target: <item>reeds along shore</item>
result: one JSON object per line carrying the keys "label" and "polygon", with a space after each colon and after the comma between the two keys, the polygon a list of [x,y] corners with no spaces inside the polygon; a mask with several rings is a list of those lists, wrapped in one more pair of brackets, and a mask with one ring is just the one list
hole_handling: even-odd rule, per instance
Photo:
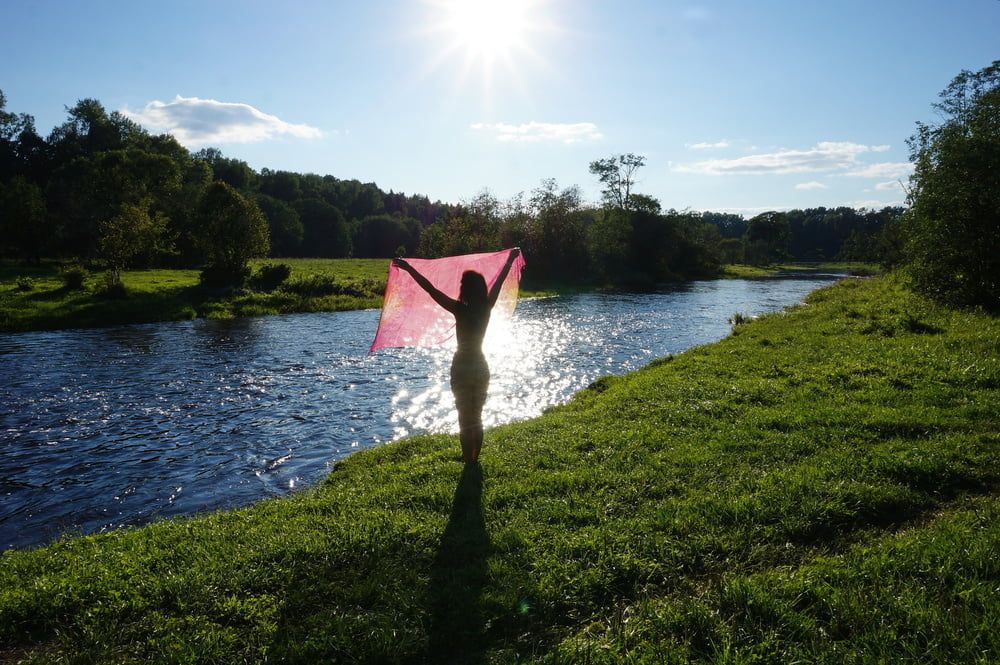
{"label": "reeds along shore", "polygon": [[0,660],[35,662],[735,662],[992,662],[1000,659],[1000,433],[1000,325],[995,317],[940,308],[912,294],[898,277],[846,280],[813,293],[804,305],[735,326],[728,339],[661,360],[625,377],[605,379],[539,418],[490,430],[479,469],[462,466],[454,436],[420,436],[353,455],[312,491],[250,507],[85,538],[67,538],[44,548],[0,555]]}

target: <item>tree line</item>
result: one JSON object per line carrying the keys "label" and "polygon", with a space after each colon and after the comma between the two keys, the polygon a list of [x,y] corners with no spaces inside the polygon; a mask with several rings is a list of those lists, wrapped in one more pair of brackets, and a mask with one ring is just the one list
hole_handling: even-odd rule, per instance
{"label": "tree line", "polygon": [[724,262],[768,263],[783,260],[880,260],[893,250],[889,231],[902,210],[861,211],[845,208],[765,212],[750,219],[724,213],[665,210],[657,200],[636,190],[637,174],[646,162],[642,155],[622,154],[592,161],[590,171],[603,188],[601,203],[585,202],[578,186],[563,187],[547,178],[531,191],[502,202],[487,190],[460,204],[432,202],[428,197],[381,190],[376,184],[265,168],[258,171],[212,147],[191,152],[169,135],[153,135],[119,112],[109,112],[95,99],[86,99],[67,109],[67,120],[42,138],[31,115],[6,111],[6,98],[0,93],[0,256],[30,261],[62,257],[103,263],[113,284],[127,267],[201,267],[208,283],[238,283],[246,279],[246,262],[253,257],[390,257],[400,255],[431,257],[520,246],[530,260],[529,280],[542,284],[604,283],[640,287],[671,280],[713,276]]}

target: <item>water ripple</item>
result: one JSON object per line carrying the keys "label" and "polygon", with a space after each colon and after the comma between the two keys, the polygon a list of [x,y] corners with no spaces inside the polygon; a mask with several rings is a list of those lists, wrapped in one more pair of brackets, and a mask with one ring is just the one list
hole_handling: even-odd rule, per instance
{"label": "water ripple", "polygon": [[[335,461],[354,451],[415,433],[457,431],[457,420],[448,383],[452,349],[390,349],[371,355],[366,352],[378,322],[377,310],[220,321],[198,321],[0,336],[0,549],[41,544],[64,532],[93,532],[146,522],[155,518],[241,505],[262,497],[286,494],[323,478]],[[493,377],[483,419],[487,426],[535,416],[605,374],[631,371],[656,358],[725,336],[733,311],[755,314],[796,302],[829,277],[804,280],[696,282],[666,293],[605,295],[593,294],[523,301],[511,322],[492,322],[484,347]]]}

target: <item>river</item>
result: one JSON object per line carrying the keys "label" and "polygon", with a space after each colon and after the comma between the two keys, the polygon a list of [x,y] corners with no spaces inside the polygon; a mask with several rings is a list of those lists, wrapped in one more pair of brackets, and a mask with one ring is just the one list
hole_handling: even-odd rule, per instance
{"label": "river", "polygon": [[[42,544],[63,533],[92,533],[176,515],[236,506],[302,489],[326,476],[336,461],[357,450],[420,432],[458,431],[448,381],[450,349],[396,349],[367,354],[379,317],[378,310],[210,321],[206,320],[0,335],[0,550]],[[586,294],[521,301],[511,322],[493,321],[484,346],[493,377],[483,419],[487,426],[536,416],[547,406],[563,402],[601,375],[631,372],[655,358],[725,337],[733,312],[756,315],[800,302],[807,293],[841,275],[815,274],[777,279],[695,281],[667,291],[639,294]],[[488,432],[483,462],[489,464]]]}

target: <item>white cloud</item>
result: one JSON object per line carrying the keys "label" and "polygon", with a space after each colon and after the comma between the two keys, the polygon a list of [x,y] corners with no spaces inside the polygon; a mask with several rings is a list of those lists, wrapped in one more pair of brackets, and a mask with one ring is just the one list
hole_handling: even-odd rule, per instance
{"label": "white cloud", "polygon": [[849,202],[844,205],[858,209],[866,208],[869,209],[880,209],[889,206],[900,206],[904,205],[902,201],[885,201],[869,199],[870,200],[860,200]]}
{"label": "white cloud", "polygon": [[714,175],[733,174],[781,174],[831,172],[864,167],[857,157],[863,153],[883,151],[884,146],[870,146],[849,142],[839,142],[825,141],[805,150],[784,149],[769,153],[754,154],[730,159],[712,159],[675,167],[676,171]]}
{"label": "white cloud", "polygon": [[713,212],[718,212],[738,214],[748,218],[755,216],[761,213],[774,211],[779,212],[791,210],[794,206],[784,205],[778,205],[774,206],[738,207],[714,207],[701,209],[702,211]]}
{"label": "white cloud", "polygon": [[901,182],[897,180],[882,182],[875,185],[874,189],[878,191],[903,191],[903,188]]}
{"label": "white cloud", "polygon": [[891,149],[891,146],[887,144],[882,144],[884,145],[871,146],[871,152],[885,152]]}
{"label": "white cloud", "polygon": [[531,121],[527,123],[516,125],[505,123],[476,123],[469,126],[474,130],[492,133],[498,142],[560,142],[569,144],[586,141],[594,141],[603,138],[596,125],[588,122],[574,123],[548,123]]}
{"label": "white cloud", "polygon": [[726,148],[732,145],[727,141],[724,140],[716,142],[702,142],[691,144],[685,144],[687,148],[695,150],[717,149]]}
{"label": "white cloud", "polygon": [[897,178],[909,176],[913,171],[913,164],[906,162],[887,162],[870,164],[843,174],[849,176],[872,178]]}
{"label": "white cloud", "polygon": [[283,135],[308,139],[320,138],[323,134],[319,129],[303,124],[291,124],[244,103],[221,102],[216,100],[193,97],[184,98],[178,95],[172,102],[150,101],[140,112],[123,109],[122,113],[148,129],[172,134],[184,145],[196,145],[230,143],[250,143],[278,137]]}
{"label": "white cloud", "polygon": [[816,181],[808,181],[810,182],[799,183],[795,185],[795,189],[800,190],[807,190],[828,189],[828,186],[820,182]]}

